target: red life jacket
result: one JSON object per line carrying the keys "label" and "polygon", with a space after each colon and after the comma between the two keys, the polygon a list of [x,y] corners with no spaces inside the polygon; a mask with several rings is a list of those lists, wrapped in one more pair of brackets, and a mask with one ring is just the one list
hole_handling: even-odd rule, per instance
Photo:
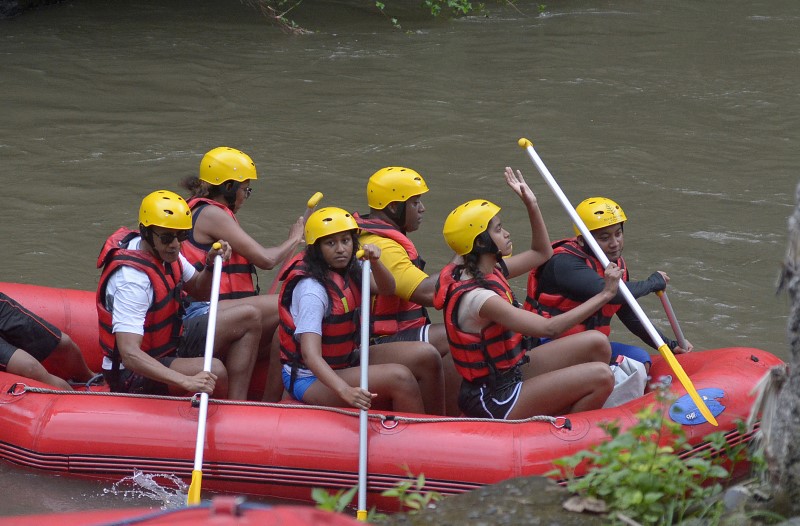
{"label": "red life jacket", "polygon": [[[451,263],[443,268],[439,276],[434,304],[437,309],[444,309],[444,322],[451,353],[457,370],[468,381],[473,382],[490,381],[499,374],[512,368],[525,358],[526,352],[530,347],[530,340],[519,333],[514,332],[495,322],[490,323],[479,333],[464,332],[458,325],[458,308],[466,292],[485,287],[475,279],[460,281],[461,268]],[[489,288],[510,303],[517,305],[511,288],[500,270],[496,268],[491,275],[484,276]]]}
{"label": "red life jacket", "polygon": [[[353,366],[358,355],[355,351],[359,344],[358,310],[361,300],[360,284],[355,283],[335,272],[329,272],[330,283],[326,285],[329,302],[329,311],[325,314],[322,324],[322,357],[332,369],[341,369]],[[293,292],[300,280],[310,276],[303,261],[303,251],[293,257],[285,273],[279,297],[279,334],[282,364],[292,364],[293,373],[298,366],[305,367],[299,341],[294,338],[295,324],[290,312]]]}
{"label": "red life jacket", "polygon": [[[524,309],[535,312],[547,318],[551,318],[581,305],[584,301],[578,301],[556,293],[542,293],[539,289],[539,277],[542,266],[529,273],[527,285],[527,294]],[[613,317],[623,305],[607,303],[604,306],[581,323],[564,332],[561,336],[578,333],[592,329],[598,330],[609,336],[611,328],[610,324]],[[600,277],[604,277],[604,267],[596,257],[587,253],[577,242],[576,238],[558,240],[552,244],[554,255],[565,253],[583,259]],[[624,259],[620,257],[616,263],[623,271],[623,280],[628,281],[628,273]]]}
{"label": "red life jacket", "polygon": [[[422,327],[430,322],[426,309],[421,305],[403,299],[396,295],[380,295],[373,298],[370,321],[372,326],[371,332],[375,335],[392,335],[404,330]],[[354,217],[362,231],[390,239],[400,244],[407,254],[412,264],[421,270],[424,270],[425,263],[419,255],[414,245],[408,237],[391,224],[382,220],[369,218],[369,216],[360,216],[356,213]]]}
{"label": "red life jacket", "polygon": [[149,253],[142,250],[127,250],[130,240],[140,236],[138,232],[123,227],[119,229],[106,240],[97,261],[97,267],[102,269],[96,297],[96,305],[98,314],[100,343],[103,353],[112,360],[114,371],[118,371],[120,357],[116,345],[116,339],[112,331],[112,314],[105,306],[107,284],[112,274],[122,266],[128,266],[145,272],[150,279],[153,289],[153,301],[144,320],[144,333],[141,345],[141,349],[154,358],[164,357],[175,351],[182,331],[182,320],[179,313],[182,284],[182,270],[180,260],[170,264],[165,268],[164,263]]}
{"label": "red life jacket", "polygon": [[[254,285],[254,277],[257,284],[256,267],[240,254],[233,252],[230,259],[223,263],[220,285],[220,300],[241,298],[253,296],[258,294],[258,287]],[[196,241],[192,232],[188,240],[181,244],[181,251],[184,256],[199,271],[204,268],[207,254],[211,248],[211,244],[203,244]],[[195,222],[204,208],[210,204],[222,209],[227,213],[238,223],[238,219],[230,208],[216,201],[205,198],[190,198],[187,203],[193,211],[193,222]]]}

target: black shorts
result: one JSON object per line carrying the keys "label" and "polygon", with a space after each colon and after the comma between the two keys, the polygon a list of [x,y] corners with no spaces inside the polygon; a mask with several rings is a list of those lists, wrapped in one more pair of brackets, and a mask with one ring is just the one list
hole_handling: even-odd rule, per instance
{"label": "black shorts", "polygon": [[397,342],[430,342],[428,337],[430,324],[427,324],[421,327],[408,329],[389,335],[382,335],[374,336],[371,340],[371,345]]}
{"label": "black shorts", "polygon": [[522,384],[522,373],[520,367],[515,367],[497,377],[496,382],[473,382],[463,381],[459,392],[458,403],[460,409],[466,416],[476,418],[505,419],[517,403],[520,395]]}
{"label": "black shorts", "polygon": [[7,295],[0,293],[0,370],[5,370],[12,356],[18,349],[22,349],[31,355],[40,362],[44,361],[58,345],[62,337],[62,332],[55,326],[25,308]]}
{"label": "black shorts", "polygon": [[[176,351],[170,355],[157,359],[164,367],[169,367],[175,358],[195,358],[204,356],[208,318],[208,314],[194,317],[184,321],[184,329]],[[142,394],[169,395],[169,385],[156,381],[125,369],[121,369],[115,381],[112,372],[107,370],[103,371],[106,381],[113,392],[118,392]]]}

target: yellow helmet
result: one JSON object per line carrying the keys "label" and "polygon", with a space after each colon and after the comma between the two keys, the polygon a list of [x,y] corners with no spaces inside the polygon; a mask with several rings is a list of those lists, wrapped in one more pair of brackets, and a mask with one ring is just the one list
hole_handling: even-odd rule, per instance
{"label": "yellow helmet", "polygon": [[176,193],[165,190],[158,190],[148,195],[142,200],[139,213],[139,223],[145,227],[156,226],[179,230],[188,230],[192,228],[192,213],[186,201]]}
{"label": "yellow helmet", "polygon": [[392,166],[380,169],[371,176],[367,185],[367,198],[369,207],[375,209],[383,209],[392,202],[400,201],[404,202],[410,198],[428,192],[428,187],[420,174],[409,168]]}
{"label": "yellow helmet", "polygon": [[352,230],[358,230],[358,226],[355,220],[351,214],[343,209],[335,207],[326,207],[315,211],[308,218],[305,225],[305,237],[307,245],[313,245],[318,239],[329,235]]}
{"label": "yellow helmet", "polygon": [[465,255],[472,251],[475,239],[483,232],[487,230],[490,220],[500,212],[500,207],[486,200],[478,199],[466,202],[455,209],[446,217],[443,229],[443,233],[446,243],[459,255]]}
{"label": "yellow helmet", "polygon": [[241,182],[249,179],[253,180],[257,179],[256,167],[250,156],[239,150],[228,147],[217,147],[206,153],[200,163],[199,179],[214,185],[218,185],[230,180]]}
{"label": "yellow helmet", "polygon": [[[590,231],[621,223],[627,220],[622,208],[617,203],[610,199],[603,197],[592,197],[584,200],[575,208],[578,215]],[[576,235],[582,235],[577,225],[573,225]]]}

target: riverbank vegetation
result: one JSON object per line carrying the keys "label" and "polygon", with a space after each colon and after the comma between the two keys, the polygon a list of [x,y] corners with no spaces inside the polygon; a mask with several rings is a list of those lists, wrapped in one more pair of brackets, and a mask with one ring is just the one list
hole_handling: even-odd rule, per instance
{"label": "riverbank vegetation", "polygon": [[[302,4],[303,0],[239,0],[244,4],[259,11],[267,20],[287,33],[296,34],[304,34],[310,32],[296,23],[292,17],[292,12]],[[452,17],[478,13],[484,11],[484,4],[467,0],[419,0],[418,8],[421,13],[428,13],[433,17]],[[402,29],[400,18],[392,14],[397,3],[403,2],[403,10],[408,11],[407,0],[363,0],[365,1],[351,0],[353,4],[372,10],[385,17],[390,24],[398,29]]]}

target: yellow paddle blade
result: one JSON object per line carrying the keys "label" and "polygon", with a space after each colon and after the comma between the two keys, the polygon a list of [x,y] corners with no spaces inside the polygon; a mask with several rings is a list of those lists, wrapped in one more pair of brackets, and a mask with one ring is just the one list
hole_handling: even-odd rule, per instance
{"label": "yellow paddle blade", "polygon": [[357,510],[357,520],[361,522],[367,522],[368,512],[365,510]]}
{"label": "yellow paddle blade", "polygon": [[192,478],[187,497],[187,505],[196,505],[200,504],[201,500],[201,494],[202,470],[192,470]]}
{"label": "yellow paddle blade", "polygon": [[664,359],[666,360],[684,388],[707,421],[714,426],[718,426],[718,422],[710,411],[702,398],[694,387],[692,383],[668,346],[664,343],[658,349]]}

